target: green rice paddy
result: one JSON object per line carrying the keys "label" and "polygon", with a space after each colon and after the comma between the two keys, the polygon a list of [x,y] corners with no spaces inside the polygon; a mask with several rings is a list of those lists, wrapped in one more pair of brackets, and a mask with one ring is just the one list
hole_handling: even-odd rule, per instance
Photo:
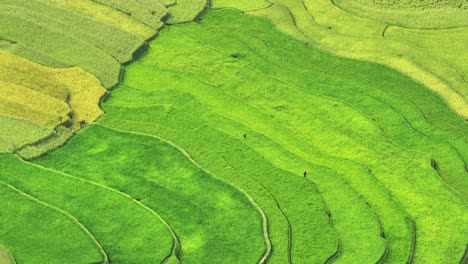
{"label": "green rice paddy", "polygon": [[[335,4],[343,1],[315,0],[298,1],[290,0],[272,0],[266,3],[272,3],[260,9],[251,9],[249,3],[234,3],[234,1],[214,0],[212,6],[217,9],[230,8],[238,8],[249,14],[266,18],[271,22],[282,32],[312,47],[340,56],[387,65],[421,83],[441,97],[453,110],[466,119],[468,115],[468,109],[466,99],[466,91],[467,57],[466,52],[458,52],[464,50],[467,39],[466,29],[468,10],[462,6],[458,9],[450,8],[442,9],[442,13],[445,17],[434,18],[431,14],[423,14],[424,20],[417,16],[417,11],[398,8],[396,14],[397,19],[401,19],[423,24],[415,27],[403,25],[398,22],[381,21],[388,18],[385,12],[390,9],[381,8],[373,11],[373,19],[363,18],[376,5],[366,5],[364,11],[353,8],[343,9]],[[450,13],[454,9],[462,23],[448,26],[434,25],[425,28],[424,21],[449,21],[457,16]],[[420,3],[422,4],[435,1],[393,1],[393,6],[398,6],[398,3]],[[255,0],[256,5],[265,4],[264,0]],[[361,1],[346,1],[348,6]],[[444,7],[444,1],[437,1],[439,7]],[[424,11],[440,10],[426,7]],[[352,11],[359,12],[359,16],[354,15]],[[405,11],[409,18],[404,17]]]}
{"label": "green rice paddy", "polygon": [[62,1],[54,0],[0,1],[0,154],[0,263],[385,263],[465,263],[467,259],[468,227],[468,155],[467,96],[466,7],[464,1],[329,1],[259,0],[255,1],[201,0],[173,0],[129,1],[95,0]]}

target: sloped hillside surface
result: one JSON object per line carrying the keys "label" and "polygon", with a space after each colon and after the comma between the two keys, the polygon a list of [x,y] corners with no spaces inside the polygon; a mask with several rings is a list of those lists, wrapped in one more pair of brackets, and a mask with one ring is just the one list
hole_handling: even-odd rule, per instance
{"label": "sloped hillside surface", "polygon": [[[464,253],[467,230],[464,224],[468,221],[466,198],[466,124],[435,95],[410,79],[382,66],[337,58],[312,49],[279,33],[266,21],[250,17],[235,11],[210,11],[200,22],[173,26],[163,30],[142,59],[128,66],[123,84],[115,89],[103,105],[105,114],[97,123],[107,129],[93,127],[76,138],[68,145],[37,162],[43,166],[125,190],[151,204],[152,199],[164,199],[141,188],[129,189],[124,185],[137,179],[157,177],[151,164],[165,164],[155,155],[145,151],[127,152],[111,145],[111,141],[121,142],[118,148],[127,146],[126,139],[136,136],[133,148],[142,142],[149,148],[151,140],[162,140],[168,142],[207,171],[249,195],[266,217],[252,218],[251,224],[259,229],[267,220],[268,226],[264,245],[258,242],[262,234],[258,233],[248,241],[258,241],[240,254],[232,251],[232,260],[267,259],[272,263],[322,263],[328,260],[344,263],[400,262],[433,263],[457,263]],[[163,215],[181,240],[181,261],[205,261],[210,256],[193,236],[187,236],[187,227],[202,231],[201,221],[193,220],[180,222],[182,211],[173,215],[160,206],[153,208]],[[214,254],[224,247],[209,246],[211,239],[206,236],[204,245]],[[182,183],[177,184],[179,193],[196,193]],[[228,235],[231,244],[244,236]],[[168,179],[155,180],[160,185]],[[140,170],[128,171],[127,166]],[[110,140],[119,134],[121,139]],[[309,172],[304,179],[303,170]]]}
{"label": "sloped hillside surface", "polygon": [[61,143],[70,135],[84,125],[94,121],[103,113],[97,104],[106,91],[95,77],[79,68],[73,68],[57,69],[43,66],[8,52],[0,52],[0,115],[3,120],[0,130],[0,138],[2,143],[1,152],[18,152],[26,158],[32,158],[40,155],[49,149],[57,146]]}
{"label": "sloped hillside surface", "polygon": [[[251,3],[225,0],[213,0],[212,8],[235,8],[253,15],[264,17],[270,21],[282,32],[310,46],[339,56],[373,62],[388,66],[404,74],[421,83],[441,97],[447,105],[460,115],[463,119],[468,119],[468,87],[467,83],[468,75],[468,55],[465,51],[468,37],[466,25],[468,25],[468,11],[464,4],[455,8],[445,5],[443,1],[437,1],[437,6],[442,8],[419,8],[425,12],[434,10],[435,14],[421,13],[424,19],[418,18],[418,11],[403,8],[391,9],[384,7],[377,7],[369,1],[360,9],[352,7],[348,8],[341,8],[339,3],[346,5],[353,5],[356,1],[307,0],[303,1],[285,0],[269,0],[265,7],[257,9],[251,9]],[[393,4],[406,3],[410,6],[436,1],[385,1]],[[256,0],[254,5],[259,5],[264,0]],[[460,21],[451,23],[453,19]]]}
{"label": "sloped hillside surface", "polygon": [[[0,132],[0,152],[17,152],[26,159],[33,159],[64,144],[68,138],[81,128],[96,120],[101,114],[98,103],[106,92],[104,88],[110,89],[118,84],[121,74],[121,67],[141,54],[147,45],[146,40],[151,39],[170,17],[173,22],[184,22],[192,20],[206,8],[205,1],[172,3],[163,3],[158,0],[146,1],[93,1],[89,0],[69,1],[48,0],[0,1],[0,49],[0,76],[1,100],[0,111],[4,125]],[[168,5],[173,11],[168,10]]]}
{"label": "sloped hillside surface", "polygon": [[[468,123],[463,118],[466,112],[465,52],[461,52],[467,28],[416,29],[386,22],[391,17],[381,11],[381,20],[358,15],[332,1],[252,0],[213,0],[211,11],[203,0],[122,1],[106,0],[61,1],[57,0],[13,1],[0,2],[0,251],[0,261],[24,263],[312,263],[464,263],[467,257],[468,225]],[[375,10],[385,10],[386,1],[354,0]],[[438,1],[439,7],[413,6],[419,10],[453,8]],[[395,1],[402,5],[397,12],[410,12],[409,1]]]}

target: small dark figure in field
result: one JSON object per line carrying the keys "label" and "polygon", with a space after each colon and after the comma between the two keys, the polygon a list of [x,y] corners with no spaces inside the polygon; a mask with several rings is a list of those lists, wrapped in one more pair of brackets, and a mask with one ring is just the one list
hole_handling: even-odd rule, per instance
{"label": "small dark figure in field", "polygon": [[244,140],[245,139],[247,139],[247,134],[245,132],[243,135]]}
{"label": "small dark figure in field", "polygon": [[307,171],[305,170],[303,174],[305,179],[307,176]]}

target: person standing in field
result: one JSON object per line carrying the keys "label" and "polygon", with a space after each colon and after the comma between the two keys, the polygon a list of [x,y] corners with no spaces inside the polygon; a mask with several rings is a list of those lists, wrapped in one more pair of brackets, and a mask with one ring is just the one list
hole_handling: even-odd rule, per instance
{"label": "person standing in field", "polygon": [[247,138],[247,134],[245,132],[243,135],[244,140],[245,139]]}
{"label": "person standing in field", "polygon": [[305,179],[307,176],[307,171],[305,169],[303,174],[304,176]]}

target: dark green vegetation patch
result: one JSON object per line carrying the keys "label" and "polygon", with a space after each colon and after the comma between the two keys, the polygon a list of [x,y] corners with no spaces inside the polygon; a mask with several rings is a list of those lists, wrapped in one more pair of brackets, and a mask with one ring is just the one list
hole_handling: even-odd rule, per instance
{"label": "dark green vegetation patch", "polygon": [[[263,247],[261,217],[246,197],[234,188],[218,180],[193,163],[173,147],[153,137],[116,131],[98,126],[94,126],[76,136],[66,147],[38,162],[39,164],[127,193],[153,211],[158,213],[173,229],[180,241],[181,252],[176,252],[176,256],[183,262],[200,263],[234,263],[238,261],[242,263],[253,263],[262,257]],[[151,248],[147,245],[149,251],[148,260],[136,263],[151,263],[151,256],[163,249],[160,245],[169,245],[160,240],[159,247]],[[125,264],[138,259],[127,254],[125,259],[121,259]],[[127,229],[122,229],[121,237],[134,237]],[[141,243],[142,236],[135,236]],[[148,223],[139,219],[144,226]],[[117,244],[109,244],[110,249]],[[135,252],[138,256],[142,252]]]}

